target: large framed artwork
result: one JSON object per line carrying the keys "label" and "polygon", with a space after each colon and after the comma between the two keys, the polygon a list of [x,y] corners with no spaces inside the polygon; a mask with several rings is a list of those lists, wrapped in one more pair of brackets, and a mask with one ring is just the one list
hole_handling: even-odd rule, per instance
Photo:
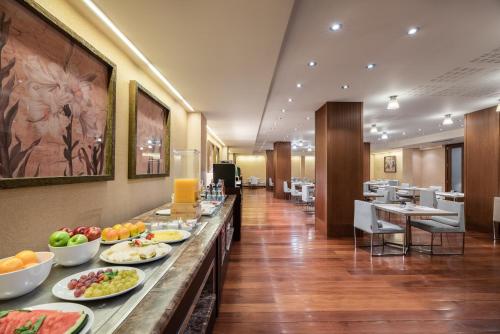
{"label": "large framed artwork", "polygon": [[136,81],[130,81],[130,88],[129,138],[129,178],[140,178],[169,176],[170,172],[170,111],[168,107]]}
{"label": "large framed artwork", "polygon": [[115,65],[33,1],[1,0],[0,5],[0,188],[6,188],[110,180],[114,179],[115,74]]}
{"label": "large framed artwork", "polygon": [[397,167],[396,156],[385,156],[384,159],[384,172],[387,173],[396,173],[397,171]]}

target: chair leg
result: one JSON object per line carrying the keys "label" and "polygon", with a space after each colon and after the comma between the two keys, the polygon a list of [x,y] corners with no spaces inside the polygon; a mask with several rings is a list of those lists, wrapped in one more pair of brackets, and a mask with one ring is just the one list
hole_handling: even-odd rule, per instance
{"label": "chair leg", "polygon": [[430,250],[430,254],[433,255],[433,251],[434,239],[434,233],[431,233],[431,241]]}
{"label": "chair leg", "polygon": [[370,236],[370,255],[373,256],[373,233],[371,233]]}
{"label": "chair leg", "polygon": [[356,227],[354,227],[354,247],[356,250],[357,244],[356,231]]}
{"label": "chair leg", "polygon": [[493,221],[493,240],[497,240],[497,231],[496,233],[497,227],[497,222]]}
{"label": "chair leg", "polygon": [[464,254],[465,246],[465,233],[466,232],[462,233],[462,255]]}

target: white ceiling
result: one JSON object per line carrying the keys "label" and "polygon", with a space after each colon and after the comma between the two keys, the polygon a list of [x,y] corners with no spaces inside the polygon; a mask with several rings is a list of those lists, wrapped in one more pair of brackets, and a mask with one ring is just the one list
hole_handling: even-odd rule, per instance
{"label": "white ceiling", "polygon": [[[462,114],[495,104],[500,96],[500,0],[251,0],[150,0],[146,2],[133,0],[93,0],[132,42],[151,60],[197,111],[204,112],[212,129],[234,152],[270,148],[275,141],[304,139],[306,145],[314,145],[314,111],[327,101],[364,101],[365,140],[377,142],[377,136],[370,136],[369,127],[373,122],[390,135],[389,145],[406,138],[437,133],[444,114],[451,113],[457,121],[453,127],[460,127]],[[385,110],[389,95],[399,95],[400,109],[396,111]],[[405,33],[410,26],[418,26],[422,29],[412,38]],[[328,28],[332,22],[342,22],[342,31],[331,32]],[[306,65],[309,60],[316,60],[319,65],[311,69]],[[369,63],[377,63],[376,69],[369,71],[363,67]],[[339,89],[343,83],[351,86],[346,90]],[[295,88],[298,81],[304,85],[301,89]]]}
{"label": "white ceiling", "polygon": [[[500,94],[500,0],[379,0],[375,1],[357,0],[297,0],[290,23],[263,121],[256,145],[257,149],[270,147],[275,140],[301,139],[314,143],[314,113],[325,101],[364,101],[365,140],[377,142],[378,137],[369,134],[370,124],[375,123],[394,140],[440,132],[440,125],[445,114],[451,113],[456,121],[453,127],[443,127],[442,132],[461,125],[463,114],[496,104]],[[395,111],[386,110],[389,95],[398,95],[401,108]],[[341,31],[333,32],[328,29],[333,22],[340,22],[344,25]],[[408,36],[407,31],[412,25],[422,28],[415,36]],[[307,66],[309,60],[316,60],[319,64],[312,69]],[[364,67],[369,63],[377,63],[376,69],[368,70]],[[345,91],[339,87],[346,83],[351,87]],[[304,86],[299,89],[294,85],[300,81]],[[286,115],[281,113],[282,107],[287,109]],[[312,117],[310,121],[304,120],[307,115]],[[486,57],[477,58],[494,51]],[[295,101],[288,103],[290,96]]]}
{"label": "white ceiling", "polygon": [[176,88],[195,109],[204,113],[210,126],[226,145],[248,147],[254,145],[265,104],[292,8],[294,0],[212,0],[208,1],[192,0],[93,0],[114,23],[148,58]]}

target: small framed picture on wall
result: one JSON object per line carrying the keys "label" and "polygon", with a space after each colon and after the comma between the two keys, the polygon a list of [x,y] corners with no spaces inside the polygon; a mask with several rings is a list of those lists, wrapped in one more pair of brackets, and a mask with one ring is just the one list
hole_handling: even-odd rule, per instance
{"label": "small framed picture on wall", "polygon": [[384,172],[387,173],[396,173],[397,171],[397,165],[396,156],[385,156],[384,159]]}

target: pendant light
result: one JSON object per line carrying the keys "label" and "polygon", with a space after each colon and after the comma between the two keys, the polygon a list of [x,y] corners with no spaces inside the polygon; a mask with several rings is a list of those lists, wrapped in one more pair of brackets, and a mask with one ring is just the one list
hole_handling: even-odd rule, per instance
{"label": "pendant light", "polygon": [[381,139],[385,140],[389,139],[388,138],[387,132],[384,131],[381,137]]}
{"label": "pendant light", "polygon": [[376,124],[372,124],[370,131],[370,133],[374,134],[378,133],[378,128],[377,130]]}
{"label": "pendant light", "polygon": [[451,114],[446,114],[444,119],[442,123],[444,125],[452,125],[454,123],[452,119]]}
{"label": "pendant light", "polygon": [[388,110],[395,110],[400,108],[399,103],[397,99],[397,95],[394,95],[389,97],[389,101],[387,107]]}

